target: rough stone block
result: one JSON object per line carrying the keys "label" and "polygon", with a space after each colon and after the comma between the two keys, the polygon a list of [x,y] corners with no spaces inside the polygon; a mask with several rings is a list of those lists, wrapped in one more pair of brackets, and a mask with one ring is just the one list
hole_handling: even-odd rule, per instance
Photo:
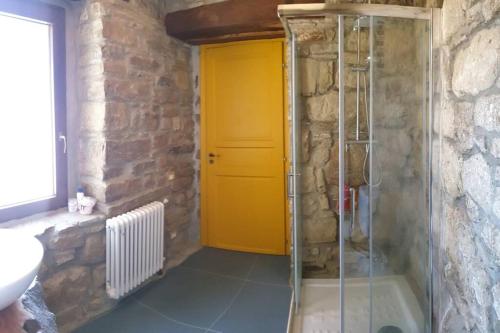
{"label": "rough stone block", "polygon": [[329,199],[328,201],[328,196],[324,194],[322,194],[318,197],[318,201],[319,207],[321,210],[329,210],[330,208]]}
{"label": "rough stone block", "polygon": [[302,205],[302,214],[305,216],[314,216],[315,214],[319,209],[319,199],[318,201],[319,194],[314,192],[309,192],[311,193],[303,193],[302,198],[301,207]]}
{"label": "rough stone block", "polygon": [[105,189],[105,194],[103,202],[111,202],[128,196],[132,193],[136,193],[142,190],[142,179],[138,178],[139,179],[133,178],[127,178],[127,179],[115,182],[107,183]]}
{"label": "rough stone block", "polygon": [[72,261],[75,257],[75,252],[74,248],[69,250],[61,251],[55,251],[53,257],[54,257],[54,261],[56,266],[59,266],[68,262]]}
{"label": "rough stone block", "polygon": [[144,81],[127,81],[112,79],[107,77],[104,83],[104,88],[106,99],[111,101],[132,102],[147,102],[150,100],[152,88],[152,82]]}
{"label": "rough stone block", "polygon": [[64,310],[75,306],[75,300],[84,300],[88,295],[88,290],[91,284],[91,279],[89,267],[79,266],[75,266],[58,272],[43,282],[44,291],[49,308],[54,311],[56,315]]}
{"label": "rough stone block", "polygon": [[316,188],[314,168],[312,167],[307,166],[302,168],[302,175],[301,179],[302,181],[301,188],[301,192],[303,193],[307,193],[314,192]]}
{"label": "rough stone block", "polygon": [[463,164],[463,160],[462,158],[447,141],[444,141],[442,146],[441,169],[440,173],[444,189],[452,198],[456,198],[461,195],[462,191],[462,183],[461,172]]}
{"label": "rough stone block", "polygon": [[126,45],[110,43],[105,43],[102,47],[102,57],[105,59],[124,60],[126,57],[128,53],[127,54],[127,49],[128,49]]}
{"label": "rough stone block", "polygon": [[472,39],[466,47],[457,54],[453,68],[452,88],[454,92],[458,97],[462,97],[466,95],[476,95],[494,85],[500,72],[500,27],[494,27],[479,31]]}
{"label": "rough stone block", "polygon": [[137,56],[132,56],[129,60],[130,66],[131,66],[136,69],[143,71],[156,71],[160,66],[160,64],[156,61],[150,58],[148,58]]}
{"label": "rough stone block", "polygon": [[473,113],[474,107],[472,103],[464,102],[457,104],[454,120],[455,135],[456,139],[456,144],[459,151],[463,153],[473,148],[475,142],[474,133],[474,111]]}
{"label": "rough stone block", "polygon": [[488,248],[491,252],[493,256],[494,262],[498,265],[500,265],[500,228],[486,220],[483,224],[484,224],[480,235],[482,239]]}
{"label": "rough stone block", "polygon": [[76,228],[73,228],[59,232],[56,231],[54,235],[50,239],[47,245],[49,249],[54,250],[60,250],[58,251],[68,250],[76,248],[83,246],[85,239],[84,234]]}
{"label": "rough stone block", "polygon": [[141,176],[155,169],[156,163],[154,160],[149,160],[147,161],[143,161],[136,164],[133,168],[133,175],[136,176]]}
{"label": "rough stone block", "polygon": [[493,188],[491,180],[491,170],[484,157],[480,154],[475,154],[475,155],[464,161],[462,177],[463,187],[465,191],[469,194],[476,203],[484,209],[488,209],[491,205],[492,202]]}
{"label": "rough stone block", "polygon": [[[92,75],[94,77],[82,79],[81,90],[81,94],[84,100],[97,102],[101,102],[105,100],[105,85],[103,80]],[[87,67],[88,70],[91,67]],[[100,70],[100,67],[97,68]],[[94,74],[94,72],[91,73]]]}
{"label": "rough stone block", "polygon": [[494,198],[492,206],[492,212],[496,217],[500,219],[500,187],[497,187],[496,192],[497,192]]}
{"label": "rough stone block", "polygon": [[118,131],[127,129],[129,125],[130,119],[130,115],[131,111],[125,103],[113,102],[108,102],[105,106],[104,126],[103,130]]}
{"label": "rough stone block", "polygon": [[92,270],[92,276],[94,290],[100,288],[104,286],[106,282],[106,265],[105,263],[97,266]]}
{"label": "rough stone block", "polygon": [[98,217],[92,220],[81,222],[78,223],[78,227],[86,234],[91,234],[100,232],[104,230],[106,225],[104,215],[99,215]]}
{"label": "rough stone block", "polygon": [[301,150],[302,154],[302,161],[303,163],[307,163],[309,161],[310,155],[311,144],[310,135],[311,132],[307,129],[303,129],[301,132],[301,136],[302,148]]}
{"label": "rough stone block", "polygon": [[327,94],[318,96],[313,96],[307,99],[306,110],[309,120],[313,121],[328,122],[332,122],[332,128],[338,126],[334,123],[338,120],[338,92],[332,91]]}
{"label": "rough stone block", "polygon": [[80,141],[80,171],[83,176],[90,176],[95,177],[99,179],[101,176],[105,158],[105,149],[106,143],[101,139],[93,139],[82,137]]}
{"label": "rough stone block", "polygon": [[177,88],[182,90],[186,90],[190,88],[190,82],[191,84],[189,72],[186,70],[176,70],[174,74],[174,81]]}
{"label": "rough stone block", "polygon": [[492,95],[479,98],[476,103],[474,110],[474,121],[475,125],[483,128],[488,131],[496,131],[500,130],[500,95]]}
{"label": "rough stone block", "polygon": [[495,158],[500,158],[500,138],[494,138],[491,140],[490,149],[489,148],[490,152]]}
{"label": "rough stone block", "polygon": [[86,241],[81,253],[80,258],[83,262],[88,264],[97,263],[101,262],[105,260],[106,251],[105,234],[101,232],[101,233],[92,234],[87,237]]}
{"label": "rough stone block", "polygon": [[[491,288],[491,283],[489,275],[483,267],[478,263],[474,262],[469,272],[471,287],[475,295],[477,301],[480,306],[484,307],[488,307],[492,305]],[[486,322],[482,322],[483,324]]]}
{"label": "rough stone block", "polygon": [[121,22],[119,20],[115,20],[110,17],[110,18],[103,19],[102,37],[108,42],[131,47],[136,46],[138,42],[138,36],[130,31],[131,29],[127,27]]}
{"label": "rough stone block", "polygon": [[97,20],[101,18],[105,13],[105,10],[100,2],[93,2],[88,4],[88,5],[84,7],[80,17],[80,22],[85,22],[89,20]]}
{"label": "rough stone block", "polygon": [[304,240],[310,244],[330,242],[335,242],[337,234],[337,222],[334,216],[329,217],[321,218],[316,218],[312,220],[306,220],[303,226],[304,228]]}
{"label": "rough stone block", "polygon": [[108,141],[106,144],[106,162],[108,165],[125,163],[147,158],[151,149],[151,143],[149,139],[135,139],[137,140],[123,141]]}
{"label": "rough stone block", "polygon": [[[95,43],[84,45],[82,46],[79,53],[78,64],[82,70],[83,69],[92,65],[101,65],[102,70],[102,46],[98,43],[94,42]],[[103,75],[103,70],[99,73]]]}
{"label": "rough stone block", "polygon": [[314,173],[315,175],[315,180],[316,190],[321,193],[323,193],[327,191],[327,186],[324,174],[324,170],[322,169],[316,169]]}
{"label": "rough stone block", "polygon": [[146,132],[151,132],[155,131],[159,128],[160,122],[160,115],[156,113],[151,112],[147,112],[142,115],[142,116],[140,120],[140,129]]}
{"label": "rough stone block", "polygon": [[494,301],[493,305],[498,319],[499,317],[500,319],[500,283],[498,283],[493,287],[492,292],[492,293]]}
{"label": "rough stone block", "polygon": [[105,104],[104,102],[85,102],[81,104],[80,115],[80,125],[83,130],[88,131],[95,132],[102,131],[104,127],[104,121],[106,113]]}
{"label": "rough stone block", "polygon": [[105,288],[102,286],[94,291],[91,296],[91,299],[88,304],[88,311],[91,316],[97,316],[110,309],[111,309],[116,302],[108,298]]}
{"label": "rough stone block", "polygon": [[320,61],[308,58],[301,61],[301,72],[302,84],[301,82],[302,94],[305,96],[311,96],[315,94],[322,94],[326,92],[333,85],[334,81],[333,76],[334,76],[333,61]]}
{"label": "rough stone block", "polygon": [[310,163],[312,166],[323,167],[327,164],[326,163],[330,160],[331,140],[325,140],[320,142],[313,147],[311,152]]}
{"label": "rough stone block", "polygon": [[337,58],[338,46],[331,41],[317,41],[319,42],[314,42],[309,45],[308,49],[308,53],[307,55],[313,58],[320,60],[336,60]]}

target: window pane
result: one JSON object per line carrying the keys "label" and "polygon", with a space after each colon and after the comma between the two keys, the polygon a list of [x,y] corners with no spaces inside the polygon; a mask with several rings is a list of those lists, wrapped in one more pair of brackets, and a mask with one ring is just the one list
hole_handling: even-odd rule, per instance
{"label": "window pane", "polygon": [[56,193],[54,131],[53,84],[51,33],[51,28],[49,24],[11,16],[0,13],[0,87],[0,208],[7,207],[54,197]]}

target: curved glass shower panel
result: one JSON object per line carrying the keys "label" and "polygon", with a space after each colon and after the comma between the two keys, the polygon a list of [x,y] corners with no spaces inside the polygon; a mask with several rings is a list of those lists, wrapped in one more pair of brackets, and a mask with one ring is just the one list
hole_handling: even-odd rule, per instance
{"label": "curved glass shower panel", "polygon": [[339,180],[343,204],[340,211],[341,233],[340,245],[342,254],[340,258],[342,293],[341,303],[344,332],[368,332],[370,323],[370,274],[369,229],[367,225],[360,223],[368,217],[368,211],[359,209],[359,196],[367,192],[366,180],[369,171],[367,162],[369,141],[368,127],[369,59],[369,16],[339,16],[338,42],[339,47],[339,71],[339,110],[343,120],[339,125],[339,145],[343,148],[339,159],[342,163],[340,167],[343,172],[343,179]]}
{"label": "curved glass shower panel", "polygon": [[383,5],[355,4],[281,5],[278,10],[287,30],[294,23],[298,29],[291,41],[293,132],[293,165],[289,179],[294,206],[294,282],[297,311],[293,324],[295,332],[317,331],[375,333],[390,331],[412,333],[432,332],[430,313],[432,309],[430,217],[431,208],[430,177],[430,159],[432,86],[430,85],[432,14],[431,9]]}
{"label": "curved glass shower panel", "polygon": [[371,90],[370,144],[369,151],[369,189],[371,225],[371,240],[372,332],[378,332],[385,326],[395,326],[408,333],[429,332],[430,318],[426,318],[429,306],[427,290],[429,281],[428,261],[429,255],[429,218],[427,170],[429,160],[427,131],[429,104],[428,98],[429,66],[429,21],[403,18],[373,17],[371,31]]}

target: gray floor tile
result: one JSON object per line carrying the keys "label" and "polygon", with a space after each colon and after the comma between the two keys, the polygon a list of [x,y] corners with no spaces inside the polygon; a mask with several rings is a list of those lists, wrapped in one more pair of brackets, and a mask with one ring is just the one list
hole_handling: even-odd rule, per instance
{"label": "gray floor tile", "polygon": [[287,256],[259,255],[258,256],[255,265],[248,279],[257,282],[269,283],[276,284],[285,285],[289,285],[290,266],[290,258]]}
{"label": "gray floor tile", "polygon": [[287,326],[289,306],[291,297],[291,290],[286,287],[255,284],[250,282],[246,284],[230,308],[221,319],[217,322],[213,328],[218,331],[225,333],[285,333]]}
{"label": "gray floor tile", "polygon": [[132,300],[128,300],[110,313],[95,320],[75,331],[74,333],[164,333],[201,333],[205,331],[203,330],[183,325],[170,320],[144,307]]}
{"label": "gray floor tile", "polygon": [[252,266],[256,256],[254,254],[224,250],[212,248],[203,248],[185,261],[181,266],[193,268],[207,271],[219,274],[241,278],[246,277]]}
{"label": "gray floor tile", "polygon": [[134,297],[139,301],[167,316],[179,321],[192,324],[201,327],[208,327],[228,306],[241,287],[243,281],[227,278],[204,272],[178,267],[168,272],[162,280],[147,287],[143,290],[138,292]]}
{"label": "gray floor tile", "polygon": [[[285,332],[291,291],[287,288],[289,272],[289,257],[258,255],[206,248],[191,257],[180,267],[169,270],[163,279],[147,286],[122,302],[118,308],[77,330],[76,333],[197,333],[204,332],[198,328],[210,326],[215,320],[219,319],[214,329],[220,328],[225,333],[276,333]],[[239,280],[247,277],[260,283],[246,282]],[[225,277],[220,275],[232,276],[240,279]],[[258,284],[269,283],[274,285]]]}

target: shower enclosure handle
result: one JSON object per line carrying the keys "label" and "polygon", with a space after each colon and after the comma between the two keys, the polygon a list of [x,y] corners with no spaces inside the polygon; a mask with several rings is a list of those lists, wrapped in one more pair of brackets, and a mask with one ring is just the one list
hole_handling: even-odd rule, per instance
{"label": "shower enclosure handle", "polygon": [[290,171],[287,175],[287,195],[289,198],[293,198],[294,197],[293,188],[294,174],[291,172]]}

